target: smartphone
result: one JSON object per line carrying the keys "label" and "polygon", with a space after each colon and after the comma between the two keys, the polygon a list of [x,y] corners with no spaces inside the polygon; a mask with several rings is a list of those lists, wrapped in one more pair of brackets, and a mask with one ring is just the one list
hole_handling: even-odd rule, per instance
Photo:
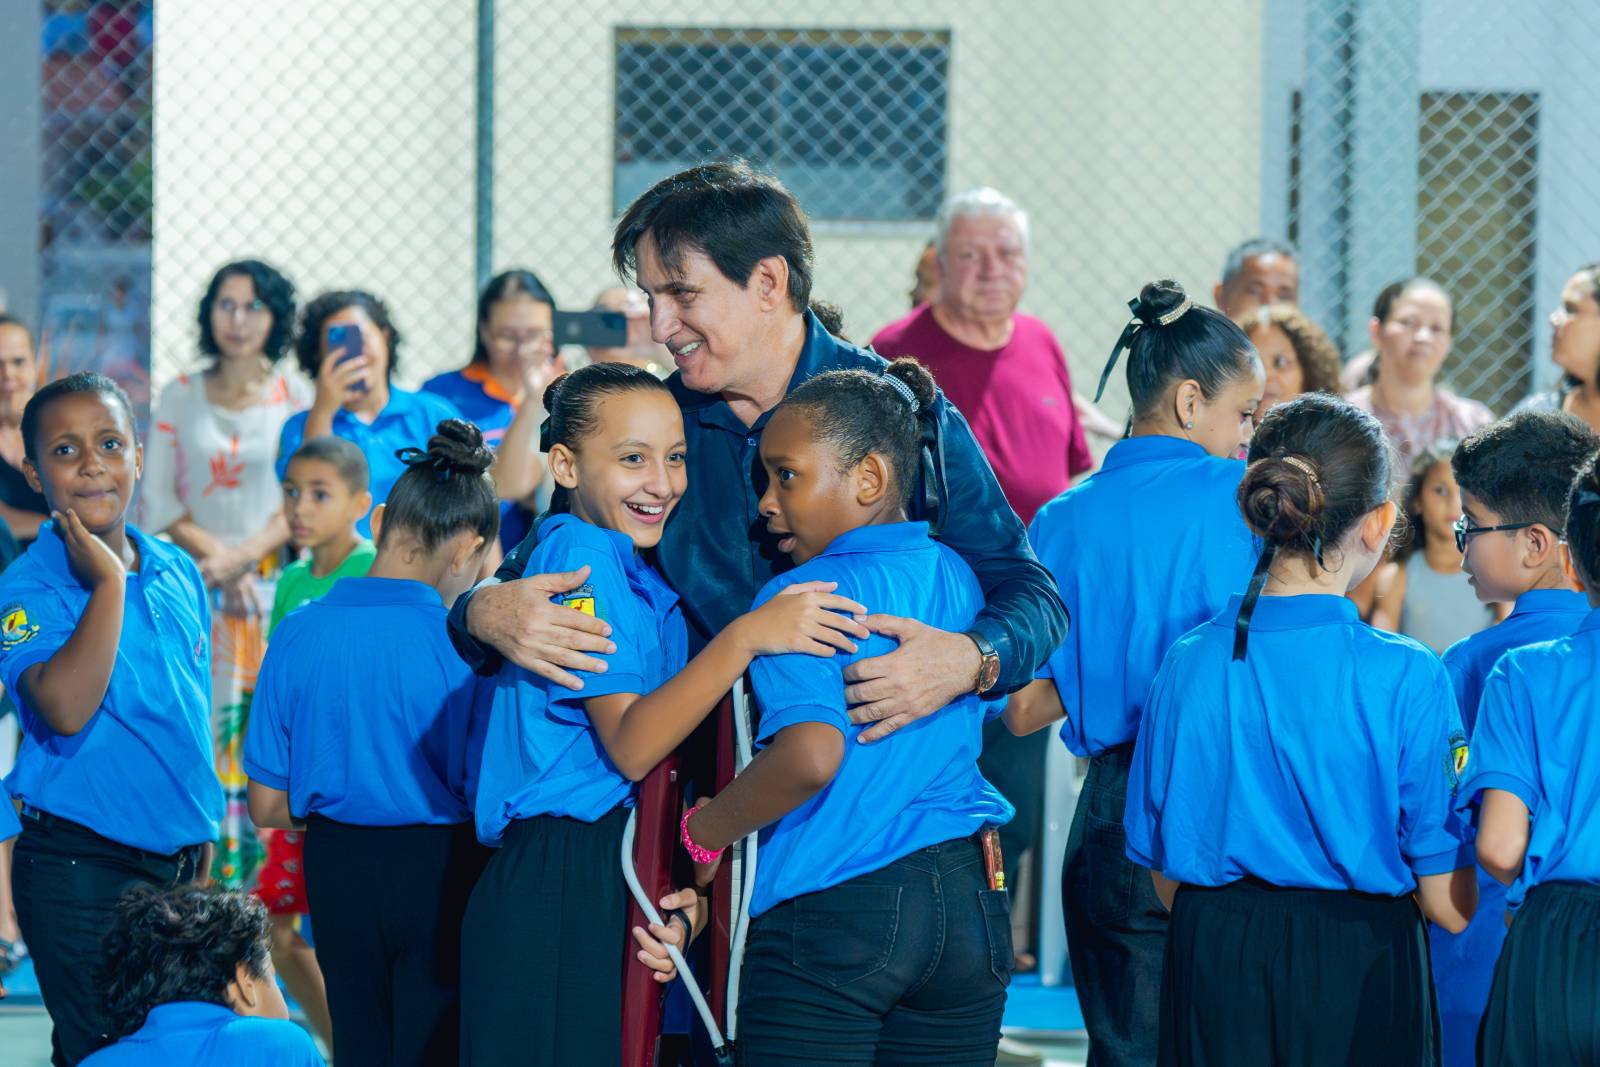
{"label": "smartphone", "polygon": [[619,348],[627,345],[627,317],[621,312],[602,310],[589,310],[574,312],[555,311],[553,322],[554,343],[557,349],[565,345],[577,345],[600,348]]}
{"label": "smartphone", "polygon": [[[345,353],[337,363],[342,364],[361,357],[363,353],[363,341],[359,326],[348,324],[329,326],[327,333],[327,346],[330,351],[341,347],[345,349]],[[352,391],[367,392],[366,382],[359,382],[352,386]]]}

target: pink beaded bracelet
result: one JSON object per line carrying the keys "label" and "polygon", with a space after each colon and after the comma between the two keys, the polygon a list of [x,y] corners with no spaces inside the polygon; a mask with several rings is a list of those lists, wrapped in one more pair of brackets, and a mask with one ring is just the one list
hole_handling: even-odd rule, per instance
{"label": "pink beaded bracelet", "polygon": [[682,817],[681,826],[681,842],[688,853],[695,862],[703,864],[708,864],[717,860],[724,850],[712,851],[699,846],[692,840],[689,831],[689,821],[691,817],[702,805],[696,805],[688,810]]}

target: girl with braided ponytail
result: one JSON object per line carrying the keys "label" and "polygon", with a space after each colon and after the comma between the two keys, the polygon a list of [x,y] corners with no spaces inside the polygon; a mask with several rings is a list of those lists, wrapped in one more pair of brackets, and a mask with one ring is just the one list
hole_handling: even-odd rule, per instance
{"label": "girl with braided ponytail", "polygon": [[1149,688],[1164,653],[1181,635],[1222,609],[1247,580],[1257,555],[1234,500],[1245,467],[1237,458],[1248,441],[1265,382],[1259,356],[1241,329],[1221,313],[1195,305],[1176,282],[1157,281],[1143,287],[1100,382],[1103,389],[1123,348],[1127,349],[1126,377],[1133,408],[1130,435],[1112,447],[1099,471],[1041,508],[1029,531],[1033,547],[1057,584],[1073,625],[1039,673],[1039,679],[1013,696],[1004,717],[1013,733],[1029,733],[1064,718],[1060,734],[1068,749],[1091,762],[1070,831],[1061,878],[1069,957],[1095,1059],[1111,1063],[1152,1063],[1167,917],[1147,875],[1127,858],[1122,826],[1133,747]]}
{"label": "girl with braided ponytail", "polygon": [[322,597],[289,614],[274,631],[256,689],[245,749],[251,816],[259,826],[304,830],[304,880],[332,1020],[335,1060],[421,1066],[455,1061],[459,1040],[458,990],[461,916],[485,857],[472,831],[470,797],[476,763],[469,740],[480,682],[452,650],[445,626],[446,606],[474,581],[498,528],[499,506],[490,470],[494,456],[473,424],[447,418],[423,449],[405,448],[395,454],[404,471],[372,518],[377,553],[365,577],[343,577]]}
{"label": "girl with braided ponytail", "polygon": [[1594,933],[1600,926],[1600,823],[1593,814],[1600,803],[1600,691],[1593,682],[1600,663],[1600,550],[1600,469],[1592,457],[1576,475],[1565,510],[1566,576],[1585,595],[1591,611],[1573,634],[1513,649],[1501,657],[1484,686],[1473,740],[1472,767],[1459,793],[1464,803],[1478,807],[1477,858],[1486,872],[1508,886],[1507,904],[1516,908],[1496,968],[1478,1044],[1479,1062],[1486,1065],[1591,1063],[1600,1044],[1600,1015],[1593,1009],[1600,995],[1600,955],[1594,951]]}
{"label": "girl with braided ponytail", "polygon": [[1440,1033],[1422,916],[1458,933],[1474,913],[1476,886],[1470,832],[1452,804],[1468,753],[1448,676],[1438,658],[1418,642],[1362,623],[1346,593],[1381,561],[1397,516],[1389,496],[1390,450],[1377,419],[1334,397],[1310,393],[1268,411],[1253,439],[1237,503],[1263,548],[1246,592],[1171,647],[1152,685],[1130,776],[1125,827],[1129,857],[1148,867],[1171,914],[1159,1025],[1160,1063],[1438,1064]]}

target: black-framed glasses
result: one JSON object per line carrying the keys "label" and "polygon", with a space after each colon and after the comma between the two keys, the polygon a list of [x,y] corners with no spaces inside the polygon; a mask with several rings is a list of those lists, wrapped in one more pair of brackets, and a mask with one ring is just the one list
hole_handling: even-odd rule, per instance
{"label": "black-framed glasses", "polygon": [[1485,533],[1501,531],[1511,531],[1530,527],[1538,523],[1532,522],[1525,522],[1487,526],[1470,526],[1464,513],[1452,526],[1458,552],[1465,553],[1468,540],[1472,537]]}

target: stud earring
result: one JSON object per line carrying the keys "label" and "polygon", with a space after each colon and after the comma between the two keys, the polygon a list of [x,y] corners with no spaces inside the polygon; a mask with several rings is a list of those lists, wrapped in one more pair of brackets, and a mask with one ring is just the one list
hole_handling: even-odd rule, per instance
{"label": "stud earring", "polygon": [[1184,424],[1186,430],[1191,430],[1195,427],[1193,421],[1189,421]]}

